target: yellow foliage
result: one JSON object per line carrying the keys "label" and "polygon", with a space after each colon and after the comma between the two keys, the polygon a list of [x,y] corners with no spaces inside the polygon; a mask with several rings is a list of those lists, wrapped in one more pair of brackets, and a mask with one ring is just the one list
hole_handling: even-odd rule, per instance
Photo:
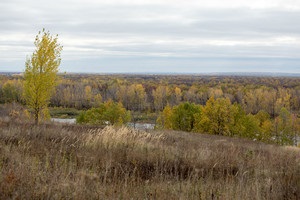
{"label": "yellow foliage", "polygon": [[91,86],[86,86],[85,89],[85,97],[87,101],[91,101],[92,97],[92,91]]}
{"label": "yellow foliage", "polygon": [[25,117],[25,119],[30,120],[28,119],[32,119],[30,118],[32,117],[30,112],[26,109],[24,109],[23,113]]}
{"label": "yellow foliage", "polygon": [[172,123],[171,119],[172,115],[172,109],[168,104],[161,113],[157,120],[158,128],[171,129],[172,129]]}
{"label": "yellow foliage", "polygon": [[26,64],[24,76],[25,80],[24,85],[24,98],[28,107],[34,110],[35,123],[38,124],[41,116],[47,116],[47,107],[50,101],[51,96],[55,91],[55,87],[57,83],[57,76],[58,68],[60,64],[61,60],[60,55],[62,48],[58,42],[56,37],[51,36],[50,33],[44,30],[37,35],[34,43],[36,48],[31,57],[26,60]]}

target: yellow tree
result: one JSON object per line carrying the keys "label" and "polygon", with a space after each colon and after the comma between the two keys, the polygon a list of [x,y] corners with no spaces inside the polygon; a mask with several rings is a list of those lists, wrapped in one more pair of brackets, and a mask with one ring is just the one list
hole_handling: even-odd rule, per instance
{"label": "yellow tree", "polygon": [[[207,102],[205,107],[202,110],[202,116],[201,121],[196,125],[200,126],[200,130],[207,132],[213,134],[226,135],[230,135],[230,126],[233,122],[234,121],[232,113],[231,114],[232,106],[230,100],[226,98],[219,98],[215,100],[212,96]],[[199,130],[196,126],[197,130]]]}
{"label": "yellow tree", "polygon": [[130,109],[132,110],[141,112],[144,109],[146,94],[145,90],[142,84],[132,84],[128,89],[127,93],[129,96]]}
{"label": "yellow tree", "polygon": [[164,109],[160,114],[157,120],[157,127],[159,128],[168,129],[172,129],[172,122],[171,118],[173,113],[172,114],[172,109],[167,103],[167,105]]}
{"label": "yellow tree", "polygon": [[92,106],[96,107],[99,107],[102,102],[102,97],[100,93],[99,93],[95,95],[94,98],[94,105]]}
{"label": "yellow tree", "polygon": [[85,99],[84,103],[86,107],[90,107],[91,106],[92,96],[93,98],[92,90],[91,86],[87,85],[86,87],[85,85],[84,92],[84,101]]}
{"label": "yellow tree", "polygon": [[35,124],[38,124],[42,115],[43,114],[48,113],[48,105],[50,101],[51,95],[54,93],[57,82],[57,76],[58,68],[60,64],[61,60],[60,54],[63,47],[58,43],[58,39],[57,34],[54,38],[48,31],[47,33],[44,29],[36,36],[34,44],[36,48],[31,57],[26,59],[24,77],[25,81],[24,86],[24,97],[29,108],[33,109]]}
{"label": "yellow tree", "polygon": [[180,88],[176,87],[175,87],[174,91],[175,95],[175,102],[176,100],[175,105],[177,105],[181,102],[182,96],[182,92]]}
{"label": "yellow tree", "polygon": [[167,105],[170,95],[170,90],[168,86],[162,86],[160,85],[156,88],[157,89],[152,91],[152,95],[154,99],[154,106],[156,110],[157,111],[161,111]]}
{"label": "yellow tree", "polygon": [[282,145],[292,145],[295,139],[296,136],[297,138],[296,132],[297,128],[296,127],[296,120],[294,115],[290,113],[287,109],[283,107],[280,111],[279,116],[275,118],[275,124],[274,122],[275,130],[275,135],[277,142],[278,143]]}
{"label": "yellow tree", "polygon": [[91,101],[92,97],[92,90],[91,86],[87,85],[89,86],[85,86],[85,98],[89,103]]}

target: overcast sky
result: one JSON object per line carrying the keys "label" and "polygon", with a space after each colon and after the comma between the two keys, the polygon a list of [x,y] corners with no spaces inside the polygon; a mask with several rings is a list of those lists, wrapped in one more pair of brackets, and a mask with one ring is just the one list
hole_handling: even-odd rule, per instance
{"label": "overcast sky", "polygon": [[162,0],[22,0],[0,0],[0,71],[23,71],[26,57],[31,55],[34,49],[33,43],[36,33],[44,28],[54,34],[58,34],[60,43],[64,46],[60,71],[73,72],[156,72],[195,73],[218,72],[277,72],[300,73],[300,0],[294,0]]}

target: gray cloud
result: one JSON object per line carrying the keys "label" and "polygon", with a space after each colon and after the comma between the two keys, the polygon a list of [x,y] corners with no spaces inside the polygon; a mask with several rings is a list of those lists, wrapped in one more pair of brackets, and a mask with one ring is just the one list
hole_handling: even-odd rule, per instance
{"label": "gray cloud", "polygon": [[[297,20],[300,19],[300,13],[297,7],[291,9],[276,7],[257,8],[243,7],[222,7],[202,6],[196,3],[191,5],[180,6],[176,4],[158,3],[125,3],[121,4],[97,3],[97,1],[55,1],[25,1],[9,0],[0,2],[0,69],[11,64],[15,65],[15,69],[22,69],[25,57],[32,53],[34,36],[44,27],[55,34],[59,33],[59,38],[64,47],[63,57],[66,61],[62,67],[71,71],[73,66],[85,66],[84,62],[94,67],[104,62],[106,66],[113,66],[118,69],[117,65],[129,68],[133,65],[142,65],[154,68],[159,64],[161,71],[164,65],[166,71],[172,71],[171,67],[178,67],[186,63],[198,70],[195,66],[213,65],[217,71],[223,64],[224,69],[235,67],[236,71],[240,70],[239,65],[249,67],[249,71],[258,66],[275,66],[278,70],[299,69],[297,64],[294,60],[300,59],[300,25]],[[10,58],[13,62],[9,62]]]}

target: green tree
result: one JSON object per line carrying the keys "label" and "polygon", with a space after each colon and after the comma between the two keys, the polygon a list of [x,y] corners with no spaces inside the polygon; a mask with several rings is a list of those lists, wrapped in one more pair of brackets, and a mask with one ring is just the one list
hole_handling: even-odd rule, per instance
{"label": "green tree", "polygon": [[122,103],[118,103],[111,101],[109,101],[104,104],[106,108],[106,112],[103,113],[104,119],[105,120],[109,122],[110,124],[115,125],[119,125],[124,124],[130,121],[131,120],[131,116],[129,111],[128,111],[123,107]]}
{"label": "green tree", "polygon": [[50,101],[51,95],[54,93],[57,82],[57,74],[61,59],[60,55],[62,47],[58,42],[58,36],[53,37],[48,31],[47,33],[44,29],[36,36],[34,44],[36,48],[31,57],[26,60],[24,77],[25,81],[24,86],[24,97],[27,104],[29,108],[33,109],[35,124],[38,124],[42,115],[48,113],[48,105]]}
{"label": "green tree", "polygon": [[174,107],[172,111],[171,122],[172,120],[172,127],[174,130],[191,131],[194,129],[195,123],[195,115],[201,113],[201,107],[198,105],[192,103],[186,102],[185,103],[181,103],[180,105]]}
{"label": "green tree", "polygon": [[108,102],[100,104],[101,105],[97,108],[92,108],[86,111],[81,113],[78,117],[76,121],[80,124],[105,125],[109,124],[114,125],[120,125],[129,122],[131,118],[129,111],[126,110],[121,103],[117,103],[112,101],[108,101]]}
{"label": "green tree", "polygon": [[230,118],[232,119],[228,125],[230,134],[231,136],[236,135],[241,136],[243,137],[248,130],[246,128],[246,123],[248,123],[248,116],[244,113],[246,112],[242,109],[241,105],[234,103],[236,104],[231,105],[230,108]]}
{"label": "green tree", "polygon": [[275,129],[275,133],[276,141],[278,144],[285,145],[292,145],[293,143],[294,137],[294,133],[293,116],[286,108],[282,107],[280,110],[279,116],[275,118],[275,123],[274,121]]}
{"label": "green tree", "polygon": [[255,117],[258,121],[260,130],[260,140],[264,141],[266,142],[271,141],[272,134],[273,130],[273,126],[270,115],[265,111],[264,110],[260,110],[255,116]]}
{"label": "green tree", "polygon": [[243,137],[250,138],[256,140],[262,140],[262,136],[259,127],[259,120],[256,119],[254,115],[250,114],[247,114],[242,123],[245,128],[244,131],[241,136]]}
{"label": "green tree", "polygon": [[259,128],[259,120],[255,118],[255,116],[251,114],[246,115],[245,111],[242,109],[241,105],[234,103],[236,104],[231,105],[230,107],[230,111],[229,118],[231,119],[227,125],[229,129],[229,132],[228,132],[230,136],[237,136],[251,138],[257,140],[262,140],[263,136]]}
{"label": "green tree", "polygon": [[19,102],[21,102],[21,98],[22,92],[21,93],[22,87],[22,83],[18,80],[10,80],[6,82],[5,82],[2,88],[2,98],[0,99],[3,99],[4,103],[10,103],[14,101]]}

